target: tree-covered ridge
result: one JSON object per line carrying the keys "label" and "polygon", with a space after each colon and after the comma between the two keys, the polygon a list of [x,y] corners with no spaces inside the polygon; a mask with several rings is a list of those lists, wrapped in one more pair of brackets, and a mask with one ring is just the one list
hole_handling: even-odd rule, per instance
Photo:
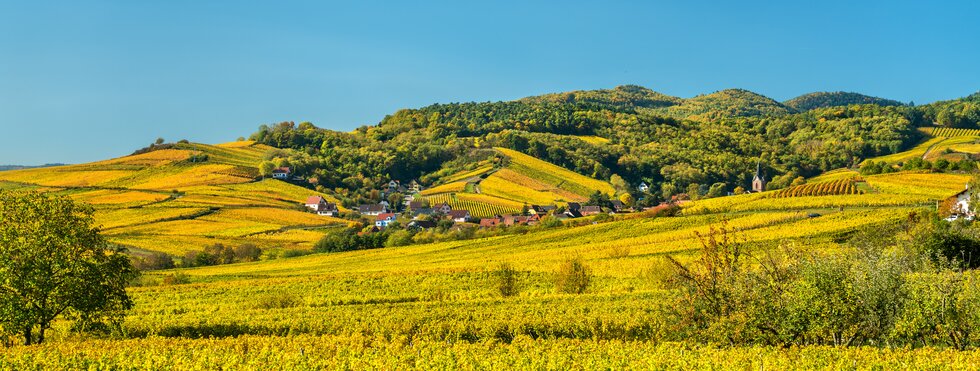
{"label": "tree-covered ridge", "polygon": [[919,107],[923,115],[924,119],[943,126],[961,128],[980,128],[980,91],[965,97],[952,100],[940,101]]}
{"label": "tree-covered ridge", "polygon": [[[593,93],[576,93],[571,103],[557,98],[531,98],[508,102],[438,104],[416,109],[404,109],[384,118],[377,126],[365,126],[349,133],[319,129],[308,123],[262,126],[251,138],[276,147],[300,150],[282,154],[303,174],[316,179],[322,191],[334,191],[349,203],[368,198],[363,193],[392,178],[401,180],[418,179],[430,184],[440,181],[434,174],[452,174],[486,158],[488,148],[497,147],[512,149],[601,180],[610,180],[615,174],[634,185],[644,181],[653,186],[656,194],[663,196],[714,187],[731,190],[737,186],[746,187],[757,162],[761,159],[774,187],[788,185],[792,179],[855,164],[866,158],[897,152],[917,140],[915,108],[900,106],[859,105],[819,109],[794,114],[776,101],[742,90],[730,90],[688,100],[679,105],[666,108],[645,108],[614,97],[635,94],[653,96],[643,88],[624,87]],[[697,108],[693,119],[680,119],[664,115],[664,110]],[[608,139],[608,144],[579,140],[572,135],[590,135]]]}
{"label": "tree-covered ridge", "polygon": [[771,98],[743,89],[727,89],[709,94],[701,95],[685,100],[681,104],[665,108],[651,110],[654,114],[682,119],[687,119],[699,121],[709,121],[729,117],[764,116],[780,116],[789,114],[791,110]]}
{"label": "tree-covered ridge", "polygon": [[850,92],[839,92],[816,92],[802,95],[784,102],[783,104],[799,112],[806,111],[818,108],[824,108],[853,105],[872,104],[882,106],[898,106],[904,104],[897,101]]}
{"label": "tree-covered ridge", "polygon": [[586,91],[577,91],[548,94],[525,98],[520,100],[529,103],[567,103],[590,104],[619,107],[643,107],[650,108],[667,107],[680,104],[685,100],[680,98],[660,93],[641,86],[631,85],[622,85],[612,89],[605,89]]}

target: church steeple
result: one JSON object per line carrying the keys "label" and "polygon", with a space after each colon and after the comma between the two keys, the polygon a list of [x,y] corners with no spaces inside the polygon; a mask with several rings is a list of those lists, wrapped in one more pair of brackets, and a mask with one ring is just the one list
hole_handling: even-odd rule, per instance
{"label": "church steeple", "polygon": [[761,192],[765,190],[766,180],[761,168],[761,160],[757,162],[757,168],[754,176],[752,180],[752,188],[753,192]]}

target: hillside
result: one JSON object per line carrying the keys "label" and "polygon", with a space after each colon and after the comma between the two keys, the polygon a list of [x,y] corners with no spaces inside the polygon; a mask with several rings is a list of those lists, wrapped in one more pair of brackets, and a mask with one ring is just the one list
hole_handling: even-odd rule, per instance
{"label": "hillside", "polygon": [[899,106],[904,104],[897,101],[850,92],[815,92],[796,97],[787,101],[783,102],[784,105],[798,111],[807,111],[818,108],[825,108],[858,104],[872,104],[882,106]]}
{"label": "hillside", "polygon": [[[643,199],[651,202],[692,189],[748,187],[755,164],[761,160],[777,186],[785,186],[794,178],[855,165],[856,160],[891,154],[907,149],[921,138],[915,127],[920,123],[914,107],[868,105],[822,108],[800,113],[769,98],[745,90],[731,89],[687,99],[674,98],[638,86],[622,86],[612,89],[550,94],[505,102],[460,103],[438,104],[394,112],[375,125],[363,126],[352,132],[339,132],[318,128],[309,122],[262,125],[250,139],[285,150],[278,156],[299,167],[302,175],[316,180],[318,190],[331,194],[349,207],[377,200],[369,193],[373,186],[393,179],[403,181],[420,180],[426,188],[453,183],[447,177],[476,170],[487,149],[500,148],[512,150],[598,181],[624,180],[615,193],[633,192],[641,182],[652,186],[651,196]],[[531,192],[518,201],[560,201],[569,197],[543,196]]]}
{"label": "hillside", "polygon": [[723,118],[751,116],[781,116],[790,113],[789,109],[773,99],[764,96],[747,90],[739,89],[728,89],[687,99],[680,104],[653,111],[672,117],[700,121],[715,120]]}
{"label": "hillside", "polygon": [[338,220],[298,211],[296,207],[311,195],[318,194],[331,200],[329,196],[278,180],[260,179],[257,165],[271,148],[251,142],[233,142],[214,146],[191,143],[182,143],[140,154],[87,164],[0,172],[0,188],[17,189],[33,189],[67,196],[94,206],[96,223],[100,225],[111,242],[140,250],[164,252],[177,255],[218,243],[235,246],[250,244],[269,249],[308,249],[322,234],[314,229],[336,224]]}

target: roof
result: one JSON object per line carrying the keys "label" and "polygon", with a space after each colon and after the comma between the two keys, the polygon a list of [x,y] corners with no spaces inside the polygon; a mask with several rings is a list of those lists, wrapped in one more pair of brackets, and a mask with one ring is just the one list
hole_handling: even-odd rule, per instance
{"label": "roof", "polygon": [[378,204],[369,204],[367,205],[362,205],[358,206],[358,210],[362,213],[367,212],[381,212],[385,210],[386,209],[384,205]]}
{"label": "roof", "polygon": [[602,211],[600,206],[584,206],[579,210],[582,212],[600,212]]}
{"label": "roof", "polygon": [[753,178],[753,181],[757,179],[761,180],[765,180],[764,174],[762,173],[761,166],[761,161],[757,163],[757,168],[755,174]]}
{"label": "roof", "polygon": [[384,213],[377,215],[376,221],[377,220],[394,219],[397,217],[396,214],[392,213]]}
{"label": "roof", "polygon": [[409,223],[409,226],[413,226],[421,228],[433,228],[437,226],[437,224],[435,221],[427,220],[416,220]]}
{"label": "roof", "polygon": [[319,204],[326,201],[325,200],[324,198],[320,196],[309,196],[306,201],[305,203],[308,204]]}
{"label": "roof", "polygon": [[567,208],[567,209],[572,210],[577,210],[581,208],[581,206],[579,203],[575,202],[569,202]]}
{"label": "roof", "polygon": [[271,172],[276,173],[290,173],[290,168],[288,167],[278,167]]}
{"label": "roof", "polygon": [[454,219],[463,218],[467,217],[469,215],[469,211],[467,210],[451,210],[451,211],[447,213],[447,215]]}

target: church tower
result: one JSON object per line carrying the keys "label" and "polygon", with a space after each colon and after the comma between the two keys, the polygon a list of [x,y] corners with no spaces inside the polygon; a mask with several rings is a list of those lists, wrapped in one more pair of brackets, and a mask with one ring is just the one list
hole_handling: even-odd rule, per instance
{"label": "church tower", "polygon": [[757,163],[757,169],[755,174],[752,180],[752,192],[761,192],[765,190],[766,180],[762,172],[761,167],[761,161]]}

